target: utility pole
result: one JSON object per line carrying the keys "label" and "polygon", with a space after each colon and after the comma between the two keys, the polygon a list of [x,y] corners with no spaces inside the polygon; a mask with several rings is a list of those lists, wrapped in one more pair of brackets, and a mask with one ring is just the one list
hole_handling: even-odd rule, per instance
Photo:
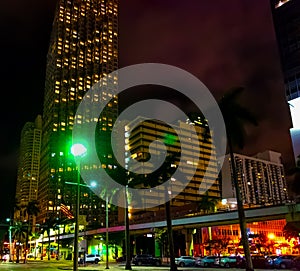
{"label": "utility pole", "polygon": [[108,195],[106,195],[106,269],[109,269],[108,261],[109,257],[109,252],[108,245],[109,241],[108,236],[109,238],[108,233],[108,225],[109,227],[108,222]]}

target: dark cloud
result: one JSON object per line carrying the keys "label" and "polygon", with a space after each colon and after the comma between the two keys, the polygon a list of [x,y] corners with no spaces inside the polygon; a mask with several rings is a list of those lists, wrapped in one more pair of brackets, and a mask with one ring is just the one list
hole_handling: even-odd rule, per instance
{"label": "dark cloud", "polygon": [[138,63],[149,62],[159,62],[177,66],[186,70],[198,77],[210,90],[217,99],[228,89],[239,84],[247,89],[240,101],[259,117],[259,127],[247,127],[249,138],[243,152],[248,155],[267,149],[271,149],[282,153],[284,162],[287,167],[293,164],[293,158],[289,135],[290,122],[289,113],[284,94],[283,81],[280,66],[278,51],[271,14],[270,2],[266,0],[242,1],[237,0],[205,2],[196,0],[186,1],[172,1],[172,5],[167,1],[147,1],[133,0],[128,3],[120,3],[120,60],[121,66]]}

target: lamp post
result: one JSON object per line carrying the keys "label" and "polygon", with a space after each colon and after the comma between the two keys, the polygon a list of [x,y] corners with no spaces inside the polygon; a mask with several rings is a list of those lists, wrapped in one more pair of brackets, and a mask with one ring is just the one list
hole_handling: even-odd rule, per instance
{"label": "lamp post", "polygon": [[12,254],[12,231],[11,233],[12,229],[12,227],[10,224],[9,229],[9,262],[12,262],[12,256],[11,258]]}
{"label": "lamp post", "polygon": [[108,255],[109,257],[108,250],[108,195],[106,195],[106,269],[109,269],[108,260]]}
{"label": "lamp post", "polygon": [[[92,181],[90,185],[83,184],[76,182],[78,183],[70,182],[65,182],[65,184],[74,185],[76,185],[76,189],[79,191],[78,195],[79,193],[80,195],[80,189],[77,188],[83,186],[83,187],[87,187],[91,188],[96,187],[97,183],[94,181]],[[74,243],[76,238],[78,244],[78,236],[79,228],[79,224],[77,218],[76,211],[75,209],[75,227],[74,238]],[[78,270],[78,262],[77,260],[77,264],[74,262],[74,266],[74,270]],[[77,253],[75,250],[75,246],[74,249],[74,256],[76,252],[78,255],[78,245],[77,248]],[[77,202],[76,203],[76,210],[79,205],[80,201],[79,201],[77,206]],[[79,216],[79,207],[78,209],[78,218]],[[76,268],[75,266],[76,264],[77,266],[77,269],[75,269]],[[76,227],[77,223],[78,225],[78,227]],[[77,196],[76,195],[76,200],[77,200]],[[77,231],[77,236],[76,234]]]}
{"label": "lamp post", "polygon": [[[79,222],[79,216],[80,196],[80,159],[77,165],[78,169],[77,170],[77,175],[76,196],[76,201],[75,218],[75,222],[74,243],[74,252],[73,265],[73,269],[74,271],[78,271],[78,246]],[[84,145],[78,143],[71,146],[71,153],[72,153],[74,157],[82,157],[86,154],[87,150]]]}
{"label": "lamp post", "polygon": [[9,218],[7,218],[6,221],[9,222],[9,262],[12,262],[12,256],[11,258],[12,254],[12,231],[11,233],[13,226],[11,224],[11,219]]}
{"label": "lamp post", "polygon": [[129,232],[130,228],[129,225],[129,221],[128,206],[129,208],[128,201],[128,194],[127,196],[128,190],[128,185],[126,185],[125,190],[125,243],[126,257],[126,261],[125,270],[132,270],[130,256],[131,252],[130,245],[130,236]]}

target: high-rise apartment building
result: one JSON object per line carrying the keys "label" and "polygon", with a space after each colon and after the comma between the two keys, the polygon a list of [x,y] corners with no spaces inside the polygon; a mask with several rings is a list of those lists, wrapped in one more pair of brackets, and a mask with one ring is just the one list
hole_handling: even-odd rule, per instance
{"label": "high-rise apartment building", "polygon": [[[180,167],[183,179],[172,177],[168,192],[170,194],[174,193],[178,194],[171,200],[171,205],[173,209],[173,215],[178,217],[197,212],[197,206],[204,194],[213,199],[221,199],[220,185],[218,176],[219,170],[215,147],[210,136],[208,136],[205,124],[188,123],[180,121],[171,126],[163,122],[156,120],[150,120],[142,117],[138,117],[126,125],[127,130],[125,139],[126,143],[125,164],[129,166],[132,158],[141,162],[131,168],[137,170],[141,169],[140,163],[144,166],[144,170],[154,172],[152,163],[146,165],[143,162],[149,153],[149,145],[152,145],[151,156],[154,159],[162,155],[163,149],[162,144],[156,144],[155,141],[163,142],[169,156],[175,155],[174,167]],[[157,207],[137,211],[133,210],[132,216],[132,220],[136,222],[149,219],[164,220],[164,204],[161,208],[157,205]],[[162,186],[155,191],[145,194],[143,199],[145,206],[149,205],[158,203],[159,199],[164,199],[165,195],[165,190]],[[191,132],[194,128],[196,133]]]}
{"label": "high-rise apartment building", "polygon": [[[244,205],[249,206],[258,205],[256,206],[271,205],[276,205],[286,203],[288,200],[288,194],[284,170],[281,160],[281,154],[273,151],[265,151],[252,157],[234,153],[237,176]],[[231,198],[236,198],[235,190],[232,179],[232,170],[230,160],[230,156],[226,155],[221,172],[222,180],[222,199]]]}
{"label": "high-rise apartment building", "polygon": [[[41,169],[39,191],[40,213],[38,217],[40,224],[49,216],[60,216],[60,203],[67,205],[73,211],[76,185],[65,184],[71,182],[77,183],[77,171],[73,156],[70,151],[72,136],[72,130],[78,105],[87,91],[102,78],[118,68],[118,0],[59,0],[56,8],[47,58],[46,76],[44,97],[43,120],[43,135],[41,159]],[[108,89],[106,81],[102,81],[101,85],[103,91],[91,99],[100,103],[110,100],[107,106],[98,119],[98,130],[103,132],[100,136],[104,135],[102,139],[106,139],[105,132],[109,133],[118,114],[118,101],[113,88]],[[90,223],[102,224],[104,218],[104,207],[99,198],[87,187],[82,184],[80,196],[80,213],[85,216]],[[99,139],[99,148],[105,151],[110,149],[108,141]],[[103,165],[110,162],[111,155],[106,153],[106,160],[102,161]],[[114,84],[117,88],[117,78],[112,78]],[[85,120],[79,116],[78,122]]]}
{"label": "high-rise apartment building", "polygon": [[[39,175],[40,167],[40,156],[42,136],[42,119],[41,115],[38,115],[34,122],[26,122],[21,131],[20,146],[18,169],[17,173],[16,196],[16,201],[21,208],[22,205],[25,209],[29,202],[37,200],[38,192]],[[15,218],[22,220],[27,219],[22,212],[15,211]]]}
{"label": "high-rise apartment building", "polygon": [[290,130],[292,141],[295,159],[300,155],[300,2],[297,0],[271,0],[271,5],[274,25],[279,51],[282,69],[287,100],[288,100],[290,107],[293,128]]}

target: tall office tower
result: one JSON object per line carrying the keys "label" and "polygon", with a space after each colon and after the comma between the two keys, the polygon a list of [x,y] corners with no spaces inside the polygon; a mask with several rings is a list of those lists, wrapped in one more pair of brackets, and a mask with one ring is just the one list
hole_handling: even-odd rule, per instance
{"label": "tall office tower", "polygon": [[[16,201],[20,207],[26,208],[29,202],[37,200],[38,192],[39,177],[40,165],[40,156],[42,136],[42,119],[41,115],[38,115],[35,120],[35,122],[26,122],[21,132],[20,145],[19,161],[17,174],[16,197]],[[21,210],[16,210],[14,215],[15,219],[19,219],[22,221],[29,218],[22,212],[18,212]]]}
{"label": "tall office tower", "polygon": [[[152,163],[147,164],[143,163],[149,152],[149,145],[152,145],[151,158],[161,157],[163,148],[161,144],[154,143],[157,140],[163,142],[166,147],[167,155],[171,156],[175,156],[172,166],[178,167],[182,175],[171,178],[169,194],[177,194],[171,201],[172,215],[178,217],[196,213],[198,204],[203,196],[207,194],[209,198],[217,199],[221,199],[220,185],[218,175],[219,171],[215,147],[210,136],[208,136],[206,127],[198,121],[198,124],[179,121],[172,126],[157,120],[148,120],[141,117],[139,117],[127,124],[125,140],[126,144],[125,163],[129,168],[132,158],[141,162],[135,165],[130,169],[141,170],[140,163],[142,163],[145,170],[154,171]],[[151,191],[143,196],[143,201],[145,206],[153,204],[157,206],[150,209],[145,209],[133,210],[131,219],[135,222],[139,222],[153,220],[164,220],[165,212],[164,205],[158,205],[159,199],[165,199],[165,188],[161,187],[155,191]],[[151,174],[146,178],[151,179]],[[135,208],[133,201],[133,209]],[[191,132],[195,129],[196,132]]]}
{"label": "tall office tower", "polygon": [[[273,151],[264,151],[266,152],[260,153],[252,157],[235,153],[234,155],[237,169],[237,175],[240,188],[244,202],[243,202],[245,206],[261,205],[276,205],[288,202],[288,194],[284,170],[281,160],[281,154]],[[233,185],[231,164],[229,155],[226,155],[221,172],[222,180],[222,199],[229,199],[236,198],[235,190]]]}
{"label": "tall office tower", "polygon": [[294,152],[295,160],[300,154],[300,2],[297,0],[271,0],[271,4],[274,26],[277,39],[281,62],[281,65],[283,73],[286,96],[290,106],[293,128],[290,130]]}
{"label": "tall office tower", "polygon": [[[43,223],[47,217],[60,216],[60,203],[65,204],[72,212],[75,207],[77,171],[73,156],[70,152],[72,133],[77,108],[85,93],[97,82],[102,78],[118,68],[118,0],[59,0],[56,9],[47,58],[46,76],[44,98],[43,121],[43,136],[41,160],[41,170],[39,192],[40,209],[39,222]],[[111,163],[112,156],[104,150],[110,149],[109,144],[106,140],[105,132],[109,133],[118,114],[118,101],[113,88],[108,88],[108,79],[100,84],[103,91],[91,98],[93,102],[103,103],[109,101],[107,106],[99,117],[97,126],[102,138],[98,146],[105,154],[106,161],[101,161],[103,166]],[[80,187],[80,214],[86,216],[87,221],[91,224],[102,225],[104,218],[104,207],[101,200],[83,183]],[[88,116],[78,116],[77,123],[88,121]],[[109,78],[110,83],[113,79],[113,85],[117,88],[117,78]],[[87,167],[93,165],[81,165]]]}

